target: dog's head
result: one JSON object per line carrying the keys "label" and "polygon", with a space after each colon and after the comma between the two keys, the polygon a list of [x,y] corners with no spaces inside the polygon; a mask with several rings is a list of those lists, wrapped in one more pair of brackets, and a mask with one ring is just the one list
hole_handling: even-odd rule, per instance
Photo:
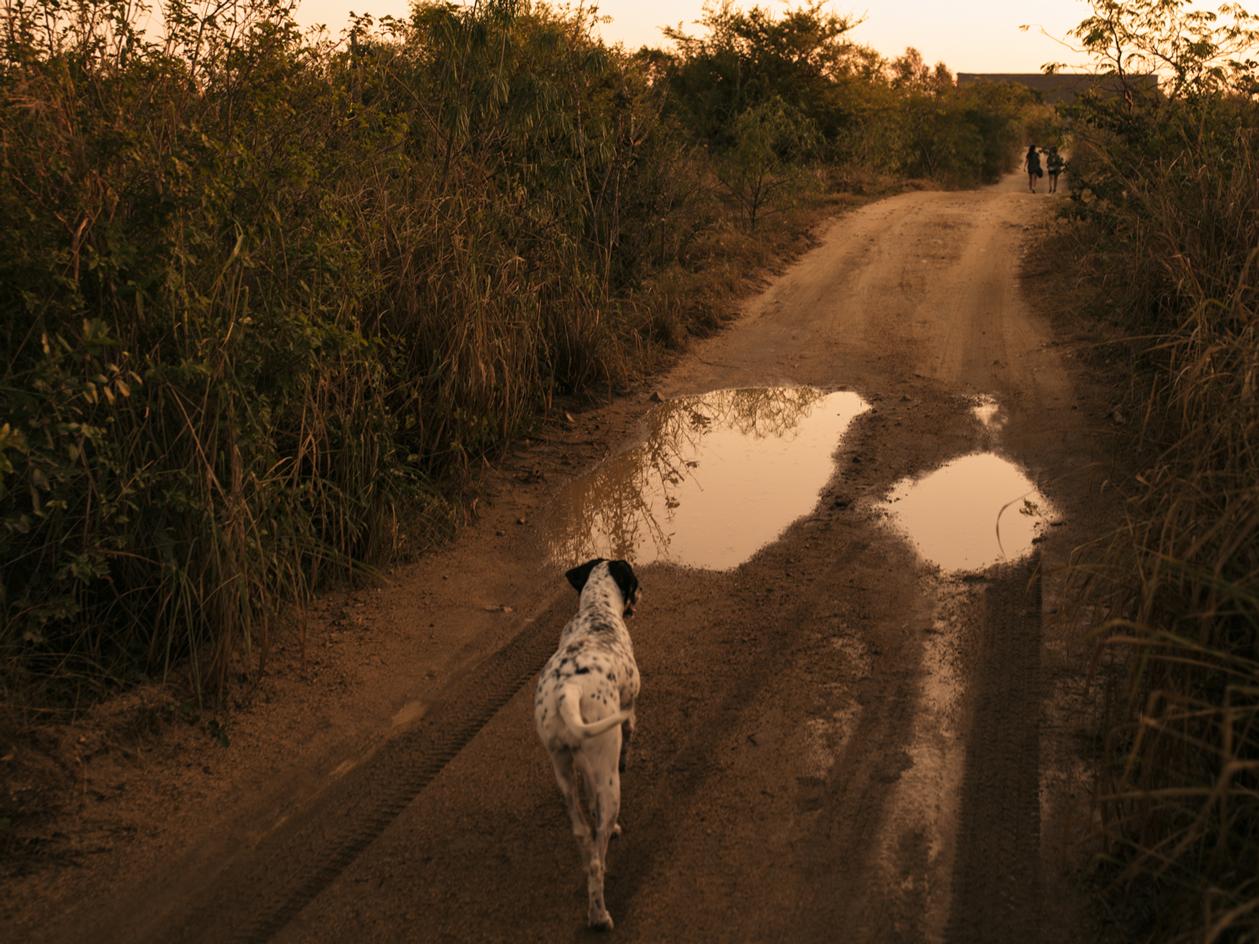
{"label": "dog's head", "polygon": [[632,566],[625,560],[607,560],[603,558],[595,558],[566,572],[566,578],[580,595],[596,565],[607,562],[607,571],[619,588],[624,602],[623,618],[633,617],[641,593],[640,586]]}

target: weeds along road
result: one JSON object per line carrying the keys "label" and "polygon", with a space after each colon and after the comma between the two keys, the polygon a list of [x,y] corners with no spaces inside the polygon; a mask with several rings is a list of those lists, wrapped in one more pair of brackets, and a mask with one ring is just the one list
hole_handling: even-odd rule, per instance
{"label": "weeds along road", "polygon": [[[1037,298],[1052,289],[1052,270],[1036,264],[1032,225],[1049,214],[1049,198],[1022,193],[1020,177],[983,191],[902,193],[841,217],[724,332],[700,344],[658,383],[665,398],[724,388],[797,384],[858,392],[871,407],[852,422],[816,508],[738,568],[718,572],[651,563],[639,570],[646,596],[631,626],[644,681],[634,762],[623,781],[623,838],[612,847],[607,893],[617,941],[1058,941],[1087,939],[1071,875],[1087,825],[1087,788],[1076,736],[1087,724],[1079,635],[1066,621],[1062,564],[1097,519],[1105,450],[1096,427],[1104,411],[1070,354],[1074,336],[1037,315]],[[532,730],[530,679],[576,603],[539,547],[557,485],[634,440],[650,404],[645,391],[577,417],[572,427],[532,442],[487,481],[488,507],[453,547],[404,570],[380,592],[351,594],[342,610],[361,631],[311,630],[315,661],[336,683],[244,711],[225,755],[149,803],[163,823],[40,896],[16,919],[23,937],[36,940],[545,941],[583,939],[584,877],[547,759]],[[1028,558],[974,575],[951,573],[921,559],[879,504],[897,482],[986,449],[1021,464],[1061,516]],[[1000,406],[995,420],[981,423],[971,408],[981,394]]]}

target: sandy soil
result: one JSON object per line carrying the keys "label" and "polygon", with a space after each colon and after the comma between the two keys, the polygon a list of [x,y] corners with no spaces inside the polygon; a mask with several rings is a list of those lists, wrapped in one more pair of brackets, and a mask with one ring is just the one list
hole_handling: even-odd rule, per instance
{"label": "sandy soil", "polygon": [[[1106,516],[1108,402],[1074,351],[1089,338],[1066,317],[1047,319],[1042,310],[1055,296],[1053,267],[1037,259],[1033,238],[1051,199],[1023,193],[1017,175],[986,191],[901,193],[840,218],[724,332],[698,345],[655,385],[560,423],[483,477],[479,515],[449,548],[391,574],[379,587],[327,597],[309,617],[304,646],[290,639],[265,681],[243,697],[220,740],[201,722],[131,739],[83,737],[80,803],[61,825],[63,853],[5,884],[4,940],[550,941],[583,938],[583,883],[574,841],[532,723],[527,683],[575,603],[546,549],[545,526],[567,481],[638,438],[654,390],[665,398],[730,387],[800,384],[859,393],[871,406],[849,428],[815,509],[737,569],[715,572],[654,563],[641,569],[645,601],[631,625],[644,682],[636,760],[624,779],[623,836],[611,853],[607,900],[622,941],[1056,941],[1094,938],[1074,875],[1088,853],[1087,652],[1062,569],[1073,547],[1095,536]],[[1027,560],[973,575],[950,574],[924,561],[889,523],[882,502],[897,481],[987,448],[1020,462],[1061,515]],[[1003,422],[986,427],[970,411],[979,394],[999,403]],[[141,700],[129,709],[138,718],[175,709]]]}

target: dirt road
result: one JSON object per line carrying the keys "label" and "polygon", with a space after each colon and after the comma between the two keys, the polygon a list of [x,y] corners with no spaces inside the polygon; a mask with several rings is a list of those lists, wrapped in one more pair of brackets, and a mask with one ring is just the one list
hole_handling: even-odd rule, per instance
{"label": "dirt road", "polygon": [[[824,456],[831,469],[784,532],[739,564],[716,570],[669,563],[686,526],[662,527],[640,575],[646,594],[632,628],[643,678],[637,755],[624,780],[623,837],[611,851],[607,894],[619,941],[1064,941],[1090,938],[1070,876],[1087,830],[1087,782],[1077,750],[1086,708],[1080,642],[1064,617],[1062,564],[1099,520],[1104,407],[1071,357],[1072,337],[1057,336],[1033,304],[1045,278],[1019,277],[1034,223],[1048,213],[1048,198],[1028,196],[1015,177],[988,191],[903,193],[841,217],[725,331],[694,348],[657,385],[664,401],[689,403],[682,427],[702,439],[715,420],[687,396],[728,388],[815,390],[791,417],[827,407],[831,390],[860,395]],[[548,763],[533,733],[528,682],[575,604],[552,557],[574,511],[616,489],[641,494],[644,472],[586,474],[598,458],[650,454],[662,411],[644,391],[588,413],[525,448],[487,482],[482,515],[452,547],[396,574],[387,586],[328,601],[310,629],[308,661],[284,663],[266,697],[241,710],[227,749],[191,743],[136,761],[100,759],[94,781],[130,784],[88,811],[87,822],[128,821],[139,835],[52,879],[38,875],[14,890],[28,902],[8,914],[14,931],[29,940],[548,941],[585,938],[582,872]],[[1033,544],[1004,564],[933,563],[899,526],[893,491],[973,453],[1007,461],[1039,489],[1019,512],[1043,519]],[[724,502],[710,531],[737,532],[768,499]],[[805,460],[775,459],[748,479],[778,493],[776,471]],[[765,397],[741,405],[760,443]],[[661,493],[669,514],[690,502]]]}

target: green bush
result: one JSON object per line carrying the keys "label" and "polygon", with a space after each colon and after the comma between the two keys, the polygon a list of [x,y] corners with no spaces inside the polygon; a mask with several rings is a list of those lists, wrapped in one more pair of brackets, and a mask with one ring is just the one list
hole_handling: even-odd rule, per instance
{"label": "green bush", "polygon": [[816,135],[809,119],[795,112],[779,98],[773,98],[762,103],[751,105],[735,118],[731,134],[732,143],[717,163],[717,174],[744,212],[750,230],[755,230],[758,216],[762,213],[768,201],[785,189],[800,190],[804,160],[812,149]]}

